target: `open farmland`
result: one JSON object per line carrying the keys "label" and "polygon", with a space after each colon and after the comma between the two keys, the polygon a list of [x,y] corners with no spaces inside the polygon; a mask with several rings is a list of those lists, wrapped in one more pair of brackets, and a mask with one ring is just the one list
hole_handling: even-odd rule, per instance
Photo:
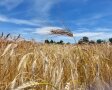
{"label": "open farmland", "polygon": [[5,40],[0,40],[0,90],[110,90],[112,89],[111,85],[112,85],[112,46],[107,44],[103,44],[97,45],[99,44],[89,45],[66,45],[46,44],[38,44],[32,41],[29,42],[25,41],[12,42]]}

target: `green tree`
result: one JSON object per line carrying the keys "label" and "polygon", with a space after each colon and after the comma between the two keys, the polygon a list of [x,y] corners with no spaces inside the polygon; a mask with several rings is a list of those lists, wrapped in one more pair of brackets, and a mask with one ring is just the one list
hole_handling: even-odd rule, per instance
{"label": "green tree", "polygon": [[63,40],[59,40],[61,41],[57,42],[57,44],[63,44],[64,43]]}
{"label": "green tree", "polygon": [[82,38],[83,42],[89,42],[89,38],[85,36]]}
{"label": "green tree", "polygon": [[78,42],[78,44],[83,44],[83,39],[80,39]]}
{"label": "green tree", "polygon": [[49,43],[49,40],[45,40],[45,43]]}
{"label": "green tree", "polygon": [[53,39],[52,41],[51,39],[50,43],[54,43]]}
{"label": "green tree", "polygon": [[112,38],[109,38],[109,40],[112,44]]}
{"label": "green tree", "polygon": [[63,44],[63,40],[60,40],[60,44]]}
{"label": "green tree", "polygon": [[101,44],[103,41],[104,40],[98,39],[97,42],[99,44]]}

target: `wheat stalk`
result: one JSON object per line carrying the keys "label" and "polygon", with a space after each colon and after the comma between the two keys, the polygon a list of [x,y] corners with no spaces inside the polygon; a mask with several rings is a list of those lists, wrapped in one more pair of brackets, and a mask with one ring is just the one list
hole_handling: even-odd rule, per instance
{"label": "wheat stalk", "polygon": [[51,86],[57,90],[57,89],[54,85],[47,83],[39,83],[34,81],[31,81],[24,83],[20,86],[12,90],[19,90],[31,87],[42,85],[47,85]]}
{"label": "wheat stalk", "polygon": [[51,30],[51,34],[56,35],[65,35],[71,37],[73,37],[73,33],[72,33],[68,31],[58,29],[56,30]]}

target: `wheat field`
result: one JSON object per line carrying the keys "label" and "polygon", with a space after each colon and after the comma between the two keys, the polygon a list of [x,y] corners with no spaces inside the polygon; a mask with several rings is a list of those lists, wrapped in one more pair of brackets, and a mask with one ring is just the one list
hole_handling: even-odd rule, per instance
{"label": "wheat field", "polygon": [[103,44],[97,45],[99,44],[89,45],[69,45],[63,44],[65,45],[49,44],[42,44],[36,43],[33,41],[16,41],[0,40],[0,90],[112,90],[112,45],[107,44]]}

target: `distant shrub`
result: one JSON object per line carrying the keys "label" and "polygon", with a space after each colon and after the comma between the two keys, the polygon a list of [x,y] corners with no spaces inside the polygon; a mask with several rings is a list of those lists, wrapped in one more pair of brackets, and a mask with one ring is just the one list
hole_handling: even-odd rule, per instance
{"label": "distant shrub", "polygon": [[97,42],[99,44],[103,43],[104,41],[102,39],[98,39]]}
{"label": "distant shrub", "polygon": [[83,42],[89,42],[89,38],[85,36],[82,38]]}
{"label": "distant shrub", "polygon": [[109,38],[109,42],[111,42],[112,44],[112,38]]}
{"label": "distant shrub", "polygon": [[88,42],[91,44],[95,44],[95,41],[92,40]]}
{"label": "distant shrub", "polygon": [[45,43],[49,43],[49,40],[45,40]]}

